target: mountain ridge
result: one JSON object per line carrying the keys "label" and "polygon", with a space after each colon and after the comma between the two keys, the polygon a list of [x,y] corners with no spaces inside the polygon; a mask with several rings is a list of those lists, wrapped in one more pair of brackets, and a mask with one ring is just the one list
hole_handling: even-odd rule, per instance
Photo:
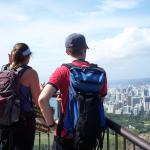
{"label": "mountain ridge", "polygon": [[150,84],[150,78],[146,77],[148,78],[140,78],[132,79],[128,79],[114,80],[108,81],[108,84],[111,86],[122,86],[133,85],[138,86],[139,85],[143,85]]}

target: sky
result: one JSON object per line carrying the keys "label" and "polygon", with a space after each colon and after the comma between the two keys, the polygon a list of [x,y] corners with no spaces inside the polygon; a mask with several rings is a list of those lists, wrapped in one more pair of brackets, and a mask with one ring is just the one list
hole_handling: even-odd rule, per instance
{"label": "sky", "polygon": [[71,61],[65,52],[65,40],[68,35],[72,33],[80,33],[85,36],[89,49],[87,52],[87,59],[89,62],[96,63],[106,71],[108,80],[133,79],[150,77],[150,10],[149,8],[150,4],[150,0],[31,0],[1,0],[0,3],[0,66],[8,62],[8,54],[16,43],[21,42],[27,43],[33,53],[29,64],[37,71],[41,82],[47,82],[49,77],[55,69],[62,64]]}

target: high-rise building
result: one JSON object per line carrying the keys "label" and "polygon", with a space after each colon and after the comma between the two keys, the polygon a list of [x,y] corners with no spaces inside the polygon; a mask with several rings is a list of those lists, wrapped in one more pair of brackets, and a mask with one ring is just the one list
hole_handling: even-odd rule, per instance
{"label": "high-rise building", "polygon": [[141,98],[139,97],[132,97],[131,100],[131,105],[133,108],[136,104],[140,104],[141,102]]}
{"label": "high-rise building", "polygon": [[146,97],[144,99],[144,110],[146,111],[150,111],[150,96]]}

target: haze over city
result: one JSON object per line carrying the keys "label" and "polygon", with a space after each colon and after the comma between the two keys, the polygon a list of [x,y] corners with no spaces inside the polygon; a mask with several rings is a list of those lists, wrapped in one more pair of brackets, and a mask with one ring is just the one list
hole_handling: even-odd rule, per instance
{"label": "haze over city", "polygon": [[28,44],[33,53],[30,64],[39,74],[40,80],[46,82],[48,78],[55,68],[65,62],[69,62],[69,58],[65,53],[64,41],[67,35],[75,32],[85,34],[89,48],[86,59],[106,69],[108,80],[133,79],[150,77],[150,71],[149,67],[150,61],[150,21],[149,17],[150,11],[149,7],[150,5],[150,0],[75,0],[77,1],[69,0],[64,0],[60,1],[56,0],[38,0],[34,1],[26,0],[19,0],[9,1],[1,0],[0,5],[0,65],[6,64],[8,61],[7,55],[10,51],[15,43],[20,42],[24,42]]}

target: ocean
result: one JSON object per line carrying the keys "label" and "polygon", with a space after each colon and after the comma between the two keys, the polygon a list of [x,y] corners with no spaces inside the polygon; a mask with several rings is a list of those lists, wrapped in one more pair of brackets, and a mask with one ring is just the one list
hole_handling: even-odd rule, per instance
{"label": "ocean", "polygon": [[54,119],[57,119],[58,117],[58,111],[57,107],[58,103],[56,99],[57,98],[52,97],[50,100],[50,107],[51,105],[54,109],[55,110],[54,115]]}

